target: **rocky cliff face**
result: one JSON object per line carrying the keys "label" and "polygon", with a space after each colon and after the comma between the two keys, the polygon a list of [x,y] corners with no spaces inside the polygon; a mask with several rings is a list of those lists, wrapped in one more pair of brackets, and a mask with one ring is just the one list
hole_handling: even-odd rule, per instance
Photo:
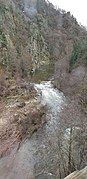
{"label": "rocky cliff face", "polygon": [[87,168],[86,166],[83,170],[74,172],[65,178],[66,179],[86,179],[87,177]]}

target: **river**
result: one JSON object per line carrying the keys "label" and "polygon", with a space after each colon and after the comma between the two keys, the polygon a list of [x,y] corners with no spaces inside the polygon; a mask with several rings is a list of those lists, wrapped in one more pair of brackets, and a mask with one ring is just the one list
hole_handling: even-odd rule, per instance
{"label": "river", "polygon": [[0,179],[49,179],[56,179],[56,175],[58,164],[58,155],[57,151],[58,145],[58,134],[57,132],[59,121],[58,113],[62,110],[65,99],[64,95],[56,89],[54,89],[50,81],[48,82],[43,82],[40,84],[35,84],[35,88],[38,92],[38,95],[37,100],[38,100],[43,104],[47,105],[48,109],[48,111],[46,115],[47,121],[42,128],[38,129],[38,131],[33,134],[31,138],[26,140],[21,146],[17,153],[15,148],[12,153],[8,156],[5,157],[0,160]]}

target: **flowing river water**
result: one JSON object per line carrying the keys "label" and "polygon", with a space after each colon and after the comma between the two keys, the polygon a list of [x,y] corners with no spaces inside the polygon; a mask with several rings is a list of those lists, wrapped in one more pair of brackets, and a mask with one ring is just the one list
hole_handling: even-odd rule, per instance
{"label": "flowing river water", "polygon": [[58,155],[57,151],[58,145],[57,140],[58,142],[58,134],[57,132],[59,120],[58,113],[62,110],[65,98],[64,97],[63,93],[59,92],[57,89],[54,89],[50,81],[48,82],[43,82],[40,84],[35,84],[35,88],[38,92],[38,96],[37,98],[41,103],[45,105],[46,104],[48,108],[49,108],[46,116],[47,120],[47,121],[42,128],[38,129],[38,131],[33,134],[31,138],[26,140],[21,146],[17,153],[15,149],[14,149],[12,153],[8,156],[5,157],[0,160],[0,179],[49,179],[56,179],[56,174],[58,162]]}

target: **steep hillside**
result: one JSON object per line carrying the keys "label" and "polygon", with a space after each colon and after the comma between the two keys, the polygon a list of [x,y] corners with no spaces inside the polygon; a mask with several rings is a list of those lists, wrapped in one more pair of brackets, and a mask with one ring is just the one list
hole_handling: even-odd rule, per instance
{"label": "steep hillside", "polygon": [[[71,16],[69,12],[61,11],[60,9],[56,10],[51,3],[48,3],[43,0],[41,1],[37,0],[31,1],[24,0],[16,1],[18,0],[3,1],[1,0],[0,5],[0,17],[1,15],[0,22],[0,44],[1,48],[0,53],[0,64],[1,68],[5,69],[6,71],[12,73],[9,75],[15,76],[13,75],[19,76],[23,78],[27,77],[29,78],[37,75],[37,80],[40,79],[40,73],[44,74],[45,79],[48,78],[49,74],[53,74],[54,69],[59,72],[58,68],[59,64],[63,62],[65,70],[63,71],[67,71],[69,67],[69,58],[75,41],[84,37],[86,33],[85,29],[80,27],[77,22],[75,18]],[[55,69],[55,62],[59,63],[57,64]]]}
{"label": "steep hillside", "polygon": [[[48,66],[49,64],[49,53],[48,49],[47,44],[43,35],[41,31],[46,31],[45,27],[46,25],[46,20],[39,14],[32,18],[32,20],[27,16],[26,15],[16,3],[17,2],[9,1],[1,1],[0,7],[1,11],[0,10],[1,16],[0,38],[1,48],[0,54],[1,58],[0,63],[2,67],[9,71],[14,75],[16,74],[22,77],[23,78],[27,76],[31,76],[33,71],[34,72],[37,69],[41,68],[41,66]],[[42,23],[43,25],[40,24]],[[41,25],[41,30],[40,28]]]}
{"label": "steep hillside", "polygon": [[[11,148],[10,141],[12,145],[19,141],[19,144],[27,136],[25,135],[30,135],[40,127],[44,124],[46,111],[45,106],[37,102],[36,93],[34,87],[34,83],[39,83],[42,81],[51,80],[55,88],[57,88],[63,92],[66,97],[67,104],[62,110],[58,119],[60,127],[58,127],[58,149],[57,153],[58,161],[58,169],[54,169],[57,173],[55,175],[61,178],[63,178],[77,169],[80,170],[87,165],[87,129],[86,125],[87,121],[87,32],[85,27],[79,25],[76,19],[70,13],[60,9],[56,9],[49,1],[41,0],[0,0],[0,103],[1,101],[0,110],[0,127],[1,149],[0,153],[1,157]],[[49,143],[50,146],[50,140]]]}

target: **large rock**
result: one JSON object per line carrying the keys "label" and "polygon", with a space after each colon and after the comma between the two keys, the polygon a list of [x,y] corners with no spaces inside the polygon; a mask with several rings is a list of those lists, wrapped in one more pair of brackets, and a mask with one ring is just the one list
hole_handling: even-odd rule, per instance
{"label": "large rock", "polygon": [[87,167],[85,167],[85,168],[79,171],[76,171],[69,175],[70,176],[65,177],[65,179],[87,179]]}
{"label": "large rock", "polygon": [[25,0],[24,3],[24,12],[30,17],[34,16],[37,12],[37,0],[31,0],[33,1],[29,0]]}

